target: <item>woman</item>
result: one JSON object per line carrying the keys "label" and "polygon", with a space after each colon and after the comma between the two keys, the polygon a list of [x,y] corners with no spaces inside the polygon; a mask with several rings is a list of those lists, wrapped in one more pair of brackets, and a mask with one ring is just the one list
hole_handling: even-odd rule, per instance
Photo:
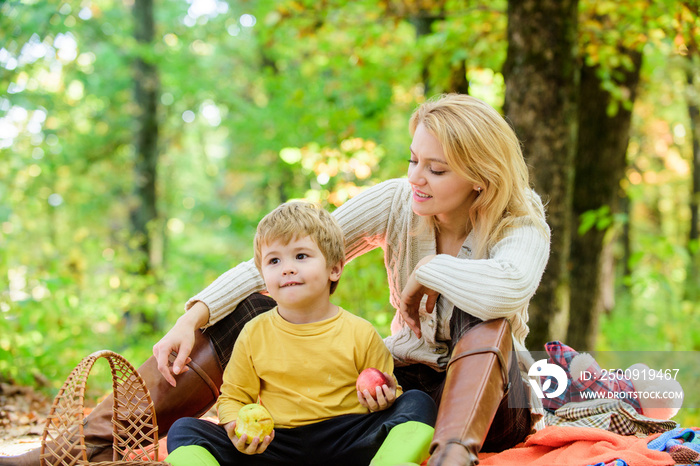
{"label": "woman", "polygon": [[[388,180],[354,197],[334,212],[345,234],[348,261],[379,246],[384,250],[392,306],[397,310],[392,325],[392,335],[384,340],[396,360],[396,375],[404,389],[419,388],[431,394],[440,405],[430,465],[472,465],[480,449],[499,452],[523,440],[533,430],[536,408],[522,377],[515,351],[527,352],[523,343],[528,332],[528,304],[539,283],[549,256],[549,233],[540,199],[529,187],[528,170],[513,130],[495,110],[476,98],[451,93],[420,105],[410,120],[411,142],[407,179]],[[156,408],[161,436],[178,417],[194,415],[212,405],[218,392],[221,376],[240,328],[252,317],[275,306],[271,299],[258,293],[264,291],[264,283],[251,260],[228,271],[186,304],[187,310],[168,334],[154,346],[154,356],[139,369],[150,389]],[[96,445],[92,462],[105,458],[106,423],[112,411],[100,405],[87,421],[86,440]]]}

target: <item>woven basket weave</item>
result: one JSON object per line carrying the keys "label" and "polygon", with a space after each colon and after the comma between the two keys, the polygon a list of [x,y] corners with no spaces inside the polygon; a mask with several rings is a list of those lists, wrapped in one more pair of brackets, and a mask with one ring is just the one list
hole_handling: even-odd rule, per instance
{"label": "woven basket weave", "polygon": [[[158,430],[153,402],[142,378],[130,363],[119,354],[107,350],[96,352],[83,359],[70,374],[55,398],[41,438],[41,466],[103,465],[138,466],[151,465],[168,465],[168,463],[152,460],[158,458]],[[113,461],[94,463],[88,461],[83,429],[84,419],[84,398],[87,379],[94,364],[99,358],[106,358],[111,368],[114,400],[112,421],[113,429]]]}

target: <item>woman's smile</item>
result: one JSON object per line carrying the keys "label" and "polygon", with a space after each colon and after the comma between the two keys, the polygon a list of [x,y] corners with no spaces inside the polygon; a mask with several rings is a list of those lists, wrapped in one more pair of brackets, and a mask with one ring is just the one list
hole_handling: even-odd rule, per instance
{"label": "woman's smile", "polygon": [[418,202],[423,202],[432,198],[433,197],[419,190],[414,187],[413,190],[413,196],[415,201]]}

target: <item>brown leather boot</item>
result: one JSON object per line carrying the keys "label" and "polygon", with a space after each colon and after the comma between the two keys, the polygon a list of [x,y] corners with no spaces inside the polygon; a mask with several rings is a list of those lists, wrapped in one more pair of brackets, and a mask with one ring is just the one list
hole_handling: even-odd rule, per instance
{"label": "brown leather boot", "polygon": [[483,322],[473,327],[458,341],[448,365],[445,383],[437,418],[435,432],[430,448],[432,454],[428,464],[432,466],[469,466],[478,464],[478,454],[484,442],[495,415],[509,388],[508,371],[511,357],[512,343],[510,325],[505,318]]}
{"label": "brown leather boot", "polygon": [[[177,386],[173,387],[164,379],[158,370],[155,357],[150,357],[138,370],[148,389],[154,404],[160,437],[164,437],[172,425],[177,419],[188,416],[197,417],[207,412],[217,399],[222,382],[223,372],[212,343],[199,329],[196,333],[194,346],[190,355],[191,361],[188,365],[190,369],[176,377]],[[112,413],[113,397],[109,394],[87,417],[84,422],[84,431],[88,460],[92,462],[109,461],[113,460]],[[40,466],[40,447],[22,455],[9,457],[0,457],[0,465],[27,466]],[[171,363],[175,358],[174,353],[171,357]]]}

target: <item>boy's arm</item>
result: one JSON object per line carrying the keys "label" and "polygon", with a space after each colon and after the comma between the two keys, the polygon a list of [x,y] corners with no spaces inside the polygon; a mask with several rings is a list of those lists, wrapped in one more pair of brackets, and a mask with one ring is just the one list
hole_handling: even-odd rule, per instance
{"label": "boy's arm", "polygon": [[224,425],[236,420],[241,407],[247,404],[257,402],[260,389],[260,381],[253,364],[248,329],[247,325],[241,332],[234,346],[231,358],[224,372],[221,394],[216,404],[217,412],[220,424]]}
{"label": "boy's arm", "polygon": [[225,429],[232,443],[239,452],[249,455],[260,454],[264,452],[274,438],[274,431],[263,438],[256,437],[250,440],[244,434],[241,438],[236,434],[235,429],[239,411],[244,405],[257,402],[260,390],[260,380],[253,364],[249,333],[250,335],[250,326],[245,326],[235,344],[231,358],[225,370],[221,389],[221,393],[216,405],[219,422]]}
{"label": "boy's arm", "polygon": [[394,375],[394,359],[380,335],[375,330],[372,335],[369,345],[369,350],[367,351],[368,363],[367,367],[374,367],[378,369],[382,372],[390,375],[396,385],[396,397],[403,393],[402,387],[398,383]]}
{"label": "boy's arm", "polygon": [[372,397],[368,397],[361,393],[357,395],[360,403],[371,411],[380,411],[389,408],[402,393],[402,388],[398,383],[393,373],[394,369],[393,357],[376,330],[372,327],[367,343],[367,347],[364,353],[366,355],[365,360],[360,363],[360,371],[370,367],[373,367],[379,370],[389,377],[391,382],[387,385],[387,389],[382,388],[376,399]]}

